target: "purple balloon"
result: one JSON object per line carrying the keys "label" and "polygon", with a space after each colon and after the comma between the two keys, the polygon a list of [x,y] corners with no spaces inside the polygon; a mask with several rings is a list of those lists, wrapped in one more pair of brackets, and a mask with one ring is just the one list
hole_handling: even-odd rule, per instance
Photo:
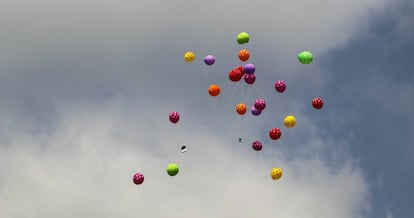
{"label": "purple balloon", "polygon": [[134,174],[133,178],[133,182],[137,185],[139,185],[143,183],[144,181],[144,175],[140,173],[135,173],[137,174]]}
{"label": "purple balloon", "polygon": [[251,113],[255,116],[257,116],[261,114],[261,110],[257,110],[253,105],[251,108]]}
{"label": "purple balloon", "polygon": [[254,83],[256,79],[255,74],[245,74],[244,77],[244,79],[246,83],[251,85],[252,84]]}
{"label": "purple balloon", "polygon": [[263,150],[262,149],[263,145],[262,144],[260,141],[257,140],[252,143],[252,148],[257,151]]}
{"label": "purple balloon", "polygon": [[215,57],[212,55],[207,55],[204,59],[205,64],[208,65],[213,65],[215,62]]}
{"label": "purple balloon", "polygon": [[179,113],[175,111],[171,112],[170,112],[169,116],[169,120],[173,123],[177,123],[179,121],[180,117]]}
{"label": "purple balloon", "polygon": [[265,109],[266,105],[266,103],[264,99],[257,99],[254,104],[254,106],[257,110],[261,111]]}
{"label": "purple balloon", "polygon": [[249,63],[243,66],[243,72],[247,74],[254,74],[255,72],[255,66],[253,64]]}
{"label": "purple balloon", "polygon": [[283,93],[285,91],[286,87],[286,83],[282,80],[277,80],[275,83],[275,90],[278,92]]}

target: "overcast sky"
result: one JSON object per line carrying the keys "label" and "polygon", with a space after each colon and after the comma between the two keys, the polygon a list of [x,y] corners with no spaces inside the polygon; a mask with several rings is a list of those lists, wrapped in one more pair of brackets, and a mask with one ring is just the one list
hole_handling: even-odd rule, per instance
{"label": "overcast sky", "polygon": [[[414,155],[414,54],[414,2],[409,0],[287,1],[231,1],[143,0],[139,1],[89,0],[78,1],[46,0],[35,1],[17,0],[1,0],[0,13],[0,217],[11,218],[100,217],[104,218],[227,217],[342,218],[411,218],[413,213]],[[251,54],[250,62],[256,66],[256,82],[251,87],[243,82],[233,83],[228,78],[228,71],[241,64],[236,54],[245,47]],[[256,98],[266,99],[267,106],[260,116],[238,116],[233,107],[242,101],[250,107]],[[315,57],[311,65],[303,65],[298,62],[297,53],[308,49]],[[296,117],[297,125],[289,130],[283,126],[283,118],[290,113]],[[282,129],[282,138],[277,141],[270,140],[267,133],[273,126]],[[176,177],[167,176],[166,168],[169,163],[177,163],[181,168]],[[239,46],[235,37],[244,30],[251,35],[250,42]],[[272,167],[282,167],[284,176],[275,182],[269,177]],[[221,94],[214,98],[208,95],[207,88],[213,83],[221,85]],[[322,110],[312,109],[311,100],[318,95],[326,101]],[[274,82],[280,79],[288,83],[284,94],[274,91]],[[135,172],[143,172],[146,181],[139,186],[133,184],[132,177]],[[182,116],[176,125],[169,122],[167,114],[177,110]],[[184,63],[183,54],[190,50],[197,54],[194,63]],[[210,53],[217,59],[214,65],[206,66],[202,59]],[[262,140],[263,151],[254,151],[250,145],[255,140]],[[183,155],[180,151],[181,144],[189,148]]]}

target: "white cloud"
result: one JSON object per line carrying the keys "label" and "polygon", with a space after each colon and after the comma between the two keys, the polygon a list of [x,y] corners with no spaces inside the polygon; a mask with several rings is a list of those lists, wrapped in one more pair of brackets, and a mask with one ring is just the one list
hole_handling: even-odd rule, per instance
{"label": "white cloud", "polygon": [[[357,217],[364,209],[368,195],[367,185],[359,168],[349,162],[339,167],[332,167],[315,157],[306,160],[298,158],[286,158],[281,151],[267,148],[263,150],[274,157],[270,159],[252,150],[247,140],[241,144],[224,133],[220,135],[211,135],[207,127],[198,127],[194,117],[188,117],[184,126],[170,124],[166,116],[159,116],[165,111],[157,109],[145,115],[134,113],[130,103],[125,103],[125,99],[111,101],[104,104],[89,105],[63,104],[59,114],[58,129],[46,138],[39,138],[35,135],[20,133],[11,137],[9,147],[2,146],[0,161],[1,167],[0,194],[0,217],[7,217],[121,217],[228,217],[277,216],[290,217]],[[177,162],[180,166],[180,173],[175,177],[169,177],[164,170],[169,162]],[[280,166],[285,171],[280,181],[271,180],[269,173],[273,166]],[[145,174],[145,183],[139,187],[132,184],[132,174],[139,170]],[[178,150],[183,141],[190,149],[184,155]]]}

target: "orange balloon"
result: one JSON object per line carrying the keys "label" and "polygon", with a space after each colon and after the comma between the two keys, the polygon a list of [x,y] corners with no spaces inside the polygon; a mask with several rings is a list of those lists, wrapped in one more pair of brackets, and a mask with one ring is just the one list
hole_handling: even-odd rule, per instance
{"label": "orange balloon", "polygon": [[240,60],[244,62],[248,60],[250,56],[249,51],[247,49],[243,49],[241,50],[240,50],[238,55]]}
{"label": "orange balloon", "polygon": [[236,105],[236,110],[239,115],[244,115],[246,113],[247,109],[246,105],[244,103],[240,103]]}
{"label": "orange balloon", "polygon": [[220,86],[216,84],[212,84],[212,86],[211,84],[208,90],[209,94],[214,97],[219,95],[220,93]]}

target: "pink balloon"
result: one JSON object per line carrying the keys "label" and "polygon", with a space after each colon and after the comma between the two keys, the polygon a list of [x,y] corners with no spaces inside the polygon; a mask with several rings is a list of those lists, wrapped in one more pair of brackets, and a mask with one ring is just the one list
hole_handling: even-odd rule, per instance
{"label": "pink balloon", "polygon": [[280,93],[283,93],[286,89],[286,83],[282,80],[277,80],[275,83],[275,90]]}
{"label": "pink balloon", "polygon": [[262,150],[262,146],[263,147],[261,142],[257,140],[252,143],[252,148],[257,151],[258,151]]}
{"label": "pink balloon", "polygon": [[175,111],[171,112],[170,112],[169,116],[169,120],[173,123],[177,123],[179,121],[180,117],[179,113]]}
{"label": "pink balloon", "polygon": [[144,175],[140,173],[135,173],[137,174],[134,174],[133,178],[133,182],[137,185],[139,185],[143,183],[144,181]]}
{"label": "pink balloon", "polygon": [[254,106],[257,110],[261,111],[265,109],[266,105],[266,103],[264,99],[257,99],[255,102]]}

